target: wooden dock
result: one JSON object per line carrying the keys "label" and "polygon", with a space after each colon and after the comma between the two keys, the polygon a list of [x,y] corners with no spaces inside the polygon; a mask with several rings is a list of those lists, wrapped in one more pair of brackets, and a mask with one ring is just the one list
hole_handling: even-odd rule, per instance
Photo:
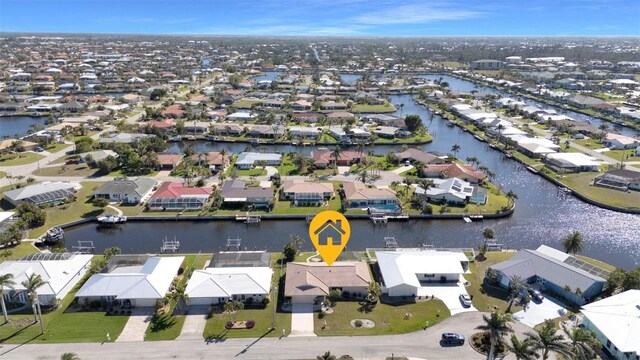
{"label": "wooden dock", "polygon": [[244,215],[240,214],[236,214],[236,221],[241,222],[243,222],[247,224],[256,224],[261,222],[261,216],[259,215],[250,215],[248,214]]}

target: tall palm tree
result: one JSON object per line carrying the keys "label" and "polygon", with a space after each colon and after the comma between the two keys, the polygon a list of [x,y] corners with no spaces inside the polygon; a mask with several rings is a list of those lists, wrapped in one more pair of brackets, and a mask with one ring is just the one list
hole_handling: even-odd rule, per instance
{"label": "tall palm tree", "polygon": [[584,244],[583,239],[583,235],[578,231],[574,231],[569,234],[563,238],[563,247],[566,253],[576,254],[582,251]]}
{"label": "tall palm tree", "polygon": [[451,147],[451,151],[457,158],[457,153],[461,150],[461,146],[459,144],[455,144]]}
{"label": "tall palm tree", "polygon": [[514,203],[514,199],[518,199],[518,195],[514,192],[515,191],[509,190],[506,195],[506,196],[509,200],[511,205],[515,204]]}
{"label": "tall palm tree", "polygon": [[503,337],[514,332],[509,323],[513,321],[509,314],[500,314],[497,312],[492,312],[491,315],[483,314],[483,319],[484,323],[476,327],[476,329],[489,332],[490,338],[490,350],[488,354],[488,359],[490,360],[494,359],[495,348],[499,344],[503,342]]}
{"label": "tall palm tree", "polygon": [[[26,280],[20,284],[24,287],[28,294],[29,302],[36,305],[33,307],[34,315],[34,321],[38,321],[38,313],[41,314],[40,305],[38,298],[37,289],[46,283],[42,278],[40,274],[31,273]],[[42,321],[41,315],[40,316],[40,320],[41,332],[44,333],[44,329]]]}
{"label": "tall palm tree", "polygon": [[343,152],[340,146],[336,146],[336,147],[332,152],[331,156],[334,158],[335,162],[334,164],[335,174],[336,176],[338,173],[338,163],[337,165],[338,160],[342,154]]}
{"label": "tall palm tree", "polygon": [[10,289],[14,289],[14,285],[16,284],[13,280],[13,274],[8,274],[0,276],[0,302],[5,321],[5,324],[9,322],[5,301],[4,295],[4,291],[5,287]]}
{"label": "tall palm tree", "polygon": [[67,352],[67,353],[62,354],[60,358],[62,360],[80,360],[80,357],[76,354],[71,352]]}
{"label": "tall palm tree", "polygon": [[565,328],[564,329],[570,343],[571,349],[574,355],[573,359],[578,360],[589,360],[597,358],[595,349],[600,347],[601,345],[594,332],[579,328],[575,328],[571,331]]}
{"label": "tall palm tree", "polygon": [[509,301],[507,309],[505,311],[506,313],[510,313],[511,309],[516,298],[521,288],[522,278],[516,275],[514,275],[510,277],[509,287],[510,293],[510,301]]}
{"label": "tall palm tree", "polygon": [[543,327],[535,332],[529,332],[525,334],[533,341],[536,350],[542,350],[542,359],[545,360],[549,358],[549,352],[551,351],[570,357],[573,355],[569,343],[566,342],[563,335],[557,333],[557,329],[554,323],[550,320],[545,320]]}
{"label": "tall palm tree", "polygon": [[527,338],[523,340],[519,339],[515,334],[511,336],[510,343],[506,345],[509,351],[513,353],[517,360],[535,360],[540,356],[536,350],[533,342],[531,339]]}

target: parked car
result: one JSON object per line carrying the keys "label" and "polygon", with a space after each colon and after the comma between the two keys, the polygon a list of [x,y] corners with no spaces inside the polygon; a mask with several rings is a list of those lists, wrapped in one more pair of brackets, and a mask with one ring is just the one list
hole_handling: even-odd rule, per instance
{"label": "parked car", "polygon": [[460,301],[464,307],[471,307],[472,305],[472,301],[468,294],[460,294],[459,297]]}
{"label": "parked car", "polygon": [[78,159],[69,159],[64,163],[67,165],[76,165],[80,163],[80,160]]}
{"label": "parked car", "polygon": [[529,292],[533,300],[538,302],[542,302],[544,299],[544,297],[540,291],[535,289],[529,289]]}
{"label": "parked car", "polygon": [[35,147],[34,150],[36,152],[43,152],[44,150],[44,148],[40,147]]}
{"label": "parked car", "polygon": [[456,333],[443,333],[442,336],[441,341],[446,344],[457,344],[461,345],[465,343],[465,338],[463,335]]}

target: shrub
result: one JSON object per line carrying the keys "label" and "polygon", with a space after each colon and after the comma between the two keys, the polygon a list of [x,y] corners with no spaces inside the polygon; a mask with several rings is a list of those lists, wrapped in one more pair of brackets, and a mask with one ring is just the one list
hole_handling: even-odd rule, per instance
{"label": "shrub", "polygon": [[98,300],[94,300],[96,301],[91,301],[90,303],[90,307],[93,308],[99,308],[101,306],[101,302]]}
{"label": "shrub", "polygon": [[225,328],[228,329],[232,329],[233,325],[233,322],[231,321],[227,321],[225,325]]}
{"label": "shrub", "polygon": [[265,307],[266,306],[270,303],[270,299],[265,297],[262,301],[262,303]]}
{"label": "shrub", "polygon": [[245,325],[247,329],[251,329],[255,326],[255,322],[254,320],[250,320],[246,322]]}
{"label": "shrub", "polygon": [[254,300],[254,298],[252,297],[248,297],[245,301],[246,304],[249,305],[253,304]]}
{"label": "shrub", "polygon": [[94,206],[102,208],[107,206],[108,204],[109,206],[109,200],[105,198],[97,198],[93,200],[93,204]]}
{"label": "shrub", "polygon": [[355,327],[358,328],[362,327],[363,323],[361,320],[356,320],[354,323]]}

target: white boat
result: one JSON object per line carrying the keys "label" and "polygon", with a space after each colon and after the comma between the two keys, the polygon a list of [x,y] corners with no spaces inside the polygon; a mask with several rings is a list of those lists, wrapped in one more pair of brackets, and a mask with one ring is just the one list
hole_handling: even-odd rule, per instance
{"label": "white boat", "polygon": [[123,223],[127,221],[127,217],[123,215],[117,215],[107,214],[107,215],[96,217],[97,221],[101,224],[116,224]]}

